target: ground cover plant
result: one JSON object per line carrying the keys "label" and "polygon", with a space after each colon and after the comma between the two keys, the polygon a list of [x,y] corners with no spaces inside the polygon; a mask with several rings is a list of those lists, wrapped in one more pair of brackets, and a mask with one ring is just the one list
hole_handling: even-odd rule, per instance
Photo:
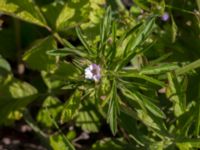
{"label": "ground cover plant", "polygon": [[200,82],[199,78],[200,56],[200,0],[195,0],[149,0],[145,1],[133,0],[27,0],[0,0],[0,141],[0,149],[16,150],[20,149],[63,150],[105,150],[109,149],[118,150],[148,149],[153,150],[191,150],[200,149]]}

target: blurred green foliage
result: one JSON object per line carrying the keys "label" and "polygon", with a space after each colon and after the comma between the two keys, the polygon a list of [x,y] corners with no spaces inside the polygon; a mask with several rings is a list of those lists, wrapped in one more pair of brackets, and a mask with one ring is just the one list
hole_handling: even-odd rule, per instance
{"label": "blurred green foliage", "polygon": [[[66,149],[70,150],[79,149],[104,150],[108,149],[125,150],[129,149],[172,150],[180,149],[181,150],[200,149],[200,62],[200,0],[172,0],[168,1],[162,0],[140,0],[56,0],[0,0],[0,126],[14,126],[17,120],[25,121],[41,139],[42,143],[46,148],[55,150]],[[96,65],[100,68],[100,77],[96,80],[86,77],[86,69]],[[98,75],[98,71],[93,68],[91,72],[92,76]],[[84,145],[82,141],[90,141]]]}

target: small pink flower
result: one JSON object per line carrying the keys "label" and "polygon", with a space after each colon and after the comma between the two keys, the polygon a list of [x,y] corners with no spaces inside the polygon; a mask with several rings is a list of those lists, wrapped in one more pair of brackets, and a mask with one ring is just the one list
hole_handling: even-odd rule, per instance
{"label": "small pink flower", "polygon": [[169,17],[169,15],[166,11],[161,17],[162,20],[164,21],[168,21]]}
{"label": "small pink flower", "polygon": [[90,66],[85,69],[85,77],[86,79],[95,80],[93,81],[98,82],[100,80],[101,76],[101,69],[99,65],[95,64],[91,64]]}

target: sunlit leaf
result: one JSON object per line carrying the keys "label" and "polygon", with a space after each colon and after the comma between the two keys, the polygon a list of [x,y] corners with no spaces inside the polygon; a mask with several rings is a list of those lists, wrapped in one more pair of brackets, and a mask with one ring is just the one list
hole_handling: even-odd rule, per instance
{"label": "sunlit leaf", "polygon": [[63,123],[68,121],[72,119],[73,119],[74,116],[76,116],[80,107],[81,101],[81,92],[77,90],[78,91],[75,91],[72,95],[65,103],[63,107],[62,113],[61,116],[61,122]]}
{"label": "sunlit leaf", "polygon": [[124,139],[114,139],[107,138],[103,139],[99,141],[98,141],[94,144],[93,145],[91,150],[108,150],[112,149],[119,150],[133,150],[131,149],[136,148],[135,146],[130,144],[126,143]]}
{"label": "sunlit leaf", "polygon": [[[10,76],[4,79],[4,82],[1,82],[0,89],[1,92],[0,93],[1,96],[0,101],[0,108],[1,106],[0,112],[1,116],[0,120],[0,124],[2,124],[7,118],[8,117],[11,119],[15,116],[13,115],[20,112],[17,112],[17,111],[23,108],[33,101],[37,96],[37,88],[36,90],[33,86],[26,82],[22,82],[18,80],[14,79]],[[16,116],[22,115],[21,112]],[[16,119],[19,117],[15,118]]]}
{"label": "sunlit leaf", "polygon": [[185,66],[183,66],[183,67],[176,70],[176,74],[179,75],[187,73],[192,70],[200,67],[200,59],[197,60]]}
{"label": "sunlit leaf", "polygon": [[112,133],[115,135],[117,131],[117,116],[119,112],[119,108],[118,104],[119,105],[118,103],[119,99],[117,95],[116,83],[117,82],[113,81],[111,92],[111,94],[109,102],[108,115],[107,122],[109,123]]}
{"label": "sunlit leaf", "polygon": [[35,4],[33,0],[1,0],[0,3],[0,11],[4,12],[4,13],[21,19],[29,22],[32,23],[42,26],[47,27],[46,22],[39,9]]}
{"label": "sunlit leaf", "polygon": [[[58,116],[62,109],[62,106],[60,101],[55,97],[48,96],[50,97],[47,97],[44,101],[40,110],[37,116],[37,121],[43,125],[45,127],[53,127],[54,124],[52,122],[49,118],[49,116],[50,114],[52,118],[56,120],[58,120]],[[47,107],[48,111],[47,113],[46,109]]]}
{"label": "sunlit leaf", "polygon": [[176,145],[181,149],[185,150],[189,150],[195,148],[200,148],[200,139],[182,139],[184,140],[177,141]]}
{"label": "sunlit leaf", "polygon": [[65,135],[54,135],[50,137],[50,144],[54,150],[75,150],[74,146],[67,140],[66,141],[66,137],[62,137]]}
{"label": "sunlit leaf", "polygon": [[185,102],[185,96],[183,90],[183,88],[179,82],[176,76],[171,73],[168,73],[168,77],[169,87],[167,91],[167,94],[169,98],[170,98],[173,103],[174,111],[175,116],[179,116],[184,113],[186,105]]}
{"label": "sunlit leaf", "polygon": [[[99,132],[100,124],[101,124],[99,114],[97,112],[96,108],[94,104],[89,103],[90,101],[89,102],[85,102],[82,106],[77,116],[76,121],[76,125],[81,127],[83,131],[88,132]],[[87,98],[86,100],[88,100]]]}

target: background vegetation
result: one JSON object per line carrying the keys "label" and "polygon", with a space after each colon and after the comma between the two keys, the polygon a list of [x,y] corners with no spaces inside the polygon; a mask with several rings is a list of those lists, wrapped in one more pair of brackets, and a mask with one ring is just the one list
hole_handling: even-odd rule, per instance
{"label": "background vegetation", "polygon": [[[76,149],[85,150],[105,150],[109,149],[118,150],[139,149],[162,150],[166,149],[173,150],[179,149],[183,150],[200,149],[200,143],[200,49],[200,0],[195,0],[131,0],[41,0],[0,0],[0,135],[1,141],[0,149],[25,149],[72,150]],[[91,76],[85,76],[91,72]]]}

